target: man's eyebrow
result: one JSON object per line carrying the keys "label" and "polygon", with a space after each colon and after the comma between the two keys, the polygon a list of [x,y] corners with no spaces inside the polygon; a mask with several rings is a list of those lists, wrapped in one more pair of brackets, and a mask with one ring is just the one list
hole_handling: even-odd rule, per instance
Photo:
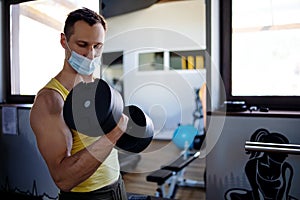
{"label": "man's eyebrow", "polygon": [[78,40],[75,42],[80,43],[84,43],[88,44],[88,42],[83,40]]}
{"label": "man's eyebrow", "polygon": [[[87,41],[81,40],[78,40],[77,43],[78,43],[91,44]],[[94,44],[98,45],[102,45],[105,43],[101,42],[98,42]]]}

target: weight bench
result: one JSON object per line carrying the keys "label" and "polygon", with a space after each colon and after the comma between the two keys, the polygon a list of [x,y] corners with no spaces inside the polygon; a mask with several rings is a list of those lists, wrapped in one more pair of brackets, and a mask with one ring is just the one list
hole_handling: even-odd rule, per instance
{"label": "weight bench", "polygon": [[[199,151],[194,153],[187,152],[183,154],[169,165],[162,166],[159,170],[157,170],[146,176],[146,180],[150,182],[154,182],[157,183],[158,187],[156,190],[155,196],[159,197],[168,198],[174,198],[176,194],[178,187],[181,186],[196,187],[200,187],[204,188],[205,186],[204,181],[198,181],[186,179],[183,177],[185,168],[186,167],[193,161],[200,156],[200,152]],[[166,193],[166,189],[165,191],[167,184],[168,186],[168,193]]]}
{"label": "weight bench", "polygon": [[[168,170],[160,169],[153,172],[146,177],[146,180],[150,182],[154,182],[157,183],[158,186],[156,190],[155,196],[158,197],[164,198],[165,197],[171,197],[171,195],[165,195],[165,183],[173,176],[173,172]],[[169,190],[170,192],[170,189]]]}

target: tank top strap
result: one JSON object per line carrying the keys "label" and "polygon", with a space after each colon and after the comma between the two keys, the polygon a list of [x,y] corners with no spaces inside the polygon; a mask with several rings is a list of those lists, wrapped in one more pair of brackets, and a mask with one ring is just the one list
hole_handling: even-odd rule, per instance
{"label": "tank top strap", "polygon": [[69,93],[69,92],[57,79],[53,78],[44,86],[44,88],[51,89],[55,90],[56,91],[63,97],[64,101],[66,100],[67,96]]}

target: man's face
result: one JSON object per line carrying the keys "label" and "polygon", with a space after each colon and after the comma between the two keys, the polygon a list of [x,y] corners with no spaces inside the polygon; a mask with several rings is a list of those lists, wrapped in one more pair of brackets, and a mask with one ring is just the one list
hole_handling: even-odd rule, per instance
{"label": "man's face", "polygon": [[[101,56],[103,49],[103,45],[105,37],[105,31],[102,25],[103,24],[98,23],[91,26],[87,23],[81,20],[82,21],[77,21],[74,25],[74,32],[70,37],[69,41],[68,42],[70,49],[74,51],[79,54],[89,58],[89,59],[93,59],[94,57]],[[70,56],[69,54],[68,57]]]}

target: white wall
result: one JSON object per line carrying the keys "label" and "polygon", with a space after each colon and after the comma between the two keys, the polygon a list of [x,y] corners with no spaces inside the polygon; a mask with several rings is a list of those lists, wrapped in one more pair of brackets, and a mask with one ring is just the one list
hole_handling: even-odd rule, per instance
{"label": "white wall", "polygon": [[[189,49],[193,48],[198,49],[200,48],[205,49],[205,5],[203,0],[188,0],[186,1],[173,2],[156,4],[146,9],[115,17],[109,18],[108,20],[108,30],[105,45],[105,51],[133,50],[137,48],[154,47],[174,49],[180,49],[185,48]],[[180,38],[180,40],[175,40],[176,38]]]}
{"label": "white wall", "polygon": [[178,123],[189,124],[193,122],[192,114],[195,108],[194,100],[195,96],[194,89],[200,87],[206,79],[206,70],[180,71],[175,72],[167,70],[163,71],[143,72],[137,71],[138,63],[138,53],[146,51],[158,51],[197,50],[206,48],[205,35],[205,5],[203,0],[189,0],[183,1],[156,4],[146,9],[123,15],[107,19],[108,23],[108,30],[105,45],[105,52],[123,51],[124,77],[123,75],[124,89],[124,98],[125,104],[136,104],[142,107],[145,112],[152,118],[156,131],[156,138],[170,138]]}

